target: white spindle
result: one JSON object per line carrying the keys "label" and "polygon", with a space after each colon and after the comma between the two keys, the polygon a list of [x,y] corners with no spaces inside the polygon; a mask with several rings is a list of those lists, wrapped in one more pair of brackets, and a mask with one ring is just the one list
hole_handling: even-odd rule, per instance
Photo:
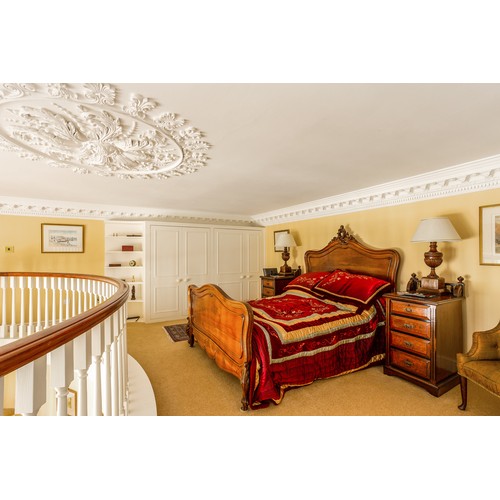
{"label": "white spindle", "polygon": [[66,320],[70,318],[71,300],[72,297],[71,292],[71,281],[73,281],[69,278],[65,278],[64,283],[65,281],[65,299],[66,303],[65,314],[65,318]]}
{"label": "white spindle", "polygon": [[119,335],[119,323],[117,314],[116,312],[113,316],[112,328],[113,326],[113,342],[111,346],[111,385],[112,407],[112,415],[117,417],[120,413],[120,399],[119,380],[120,378],[118,356],[119,356],[117,339]]}
{"label": "white spindle", "polygon": [[73,303],[71,308],[71,312],[72,316],[76,316],[78,309],[78,302],[80,302],[80,294],[78,291],[78,280],[75,278],[71,278],[71,288],[73,295]]}
{"label": "white spindle", "polygon": [[41,281],[40,277],[36,277],[35,280],[36,284],[37,296],[37,320],[36,331],[40,331],[42,328],[42,317],[41,313],[42,307],[41,286]]}
{"label": "white spindle", "polygon": [[34,315],[35,307],[33,299],[33,277],[27,277],[28,295],[28,328],[27,333],[29,337],[34,331]]}
{"label": "white spindle", "polygon": [[4,414],[4,376],[0,377],[0,416],[3,416]]}
{"label": "white spindle", "polygon": [[56,281],[55,277],[51,277],[50,282],[51,290],[51,294],[52,311],[50,321],[51,319],[50,324],[53,325],[57,323],[57,317],[56,310],[57,302],[56,289],[57,291],[56,285]]}
{"label": "white spindle", "polygon": [[16,296],[17,298],[16,289],[16,279],[14,276],[10,276],[11,299],[11,315],[10,338],[17,338],[17,334],[16,313]]}
{"label": "white spindle", "polygon": [[104,324],[104,343],[105,347],[104,356],[104,379],[103,410],[104,416],[112,416],[112,402],[111,381],[112,377],[111,372],[112,368],[111,361],[111,345],[114,339],[113,336],[113,316],[112,316],[105,319]]}
{"label": "white spindle", "polygon": [[68,388],[74,377],[73,350],[73,342],[71,341],[66,344],[54,350],[50,353],[50,357],[51,369],[50,373],[51,385],[56,391],[56,411],[58,416],[67,416],[67,402]]}
{"label": "white spindle", "polygon": [[119,326],[119,334],[116,340],[117,349],[118,353],[119,393],[119,406],[120,415],[127,415],[127,410],[126,400],[127,394],[126,369],[127,362],[125,348],[125,341],[123,329],[121,320],[120,316],[122,311],[120,310],[119,319],[120,317]]}
{"label": "white spindle", "polygon": [[126,303],[118,312],[120,320],[120,330],[121,334],[123,347],[122,346],[123,368],[123,382],[125,390],[125,414],[128,415],[128,393],[129,389],[128,366],[128,358],[127,331],[126,327],[127,323],[127,308]]}
{"label": "white spindle", "polygon": [[48,277],[44,277],[43,281],[44,285],[44,291],[45,309],[44,328],[48,328],[50,326],[49,319],[49,294]]}
{"label": "white spindle", "polygon": [[82,282],[83,290],[83,294],[84,300],[83,309],[84,311],[88,310],[89,304],[89,284],[87,280],[85,280]]}
{"label": "white spindle", "polygon": [[19,337],[25,337],[27,332],[25,322],[25,292],[26,288],[25,281],[25,277],[22,276],[18,278],[18,282],[20,290],[20,308],[19,331]]}
{"label": "white spindle", "polygon": [[57,279],[57,290],[59,297],[59,322],[65,321],[64,320],[64,299],[63,278],[59,277]]}
{"label": "white spindle", "polygon": [[93,298],[92,303],[92,307],[94,307],[98,305],[99,303],[98,284],[99,283],[94,281],[92,284],[92,296]]}
{"label": "white spindle", "polygon": [[47,385],[46,380],[47,362],[46,355],[20,368],[16,372],[16,379],[15,412],[25,416],[33,416],[37,414],[40,408],[46,402],[46,389]]}
{"label": "white spindle", "polygon": [[102,354],[104,350],[104,340],[102,323],[92,328],[91,332],[92,338],[91,347],[92,345],[92,364],[95,370],[94,392],[93,411],[94,416],[102,416],[102,398],[101,375],[101,364]]}
{"label": "white spindle", "polygon": [[77,377],[77,416],[88,416],[88,393],[87,389],[88,385],[88,370],[91,364],[92,360],[91,332],[90,331],[81,335],[74,340],[74,366]]}
{"label": "white spindle", "polygon": [[7,338],[7,294],[6,281],[6,277],[2,276],[0,279],[0,284],[2,295],[2,311],[1,315],[2,319],[1,332],[1,338]]}

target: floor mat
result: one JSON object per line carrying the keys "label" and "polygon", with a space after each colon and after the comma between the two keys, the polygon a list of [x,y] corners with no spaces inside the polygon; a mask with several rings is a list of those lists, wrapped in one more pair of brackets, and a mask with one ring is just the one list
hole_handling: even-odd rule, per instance
{"label": "floor mat", "polygon": [[186,332],[187,324],[177,324],[175,325],[171,325],[163,327],[169,336],[171,340],[175,342],[184,341],[188,341],[188,336]]}

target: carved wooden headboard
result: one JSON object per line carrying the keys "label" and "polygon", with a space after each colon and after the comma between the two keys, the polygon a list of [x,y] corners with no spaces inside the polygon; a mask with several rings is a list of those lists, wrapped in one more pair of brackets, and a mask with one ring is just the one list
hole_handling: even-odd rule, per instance
{"label": "carved wooden headboard", "polygon": [[337,236],[332,239],[327,246],[320,250],[310,250],[305,253],[305,264],[306,272],[321,271],[332,271],[336,269],[340,269],[354,273],[364,274],[374,276],[391,282],[396,288],[397,280],[397,276],[400,260],[400,255],[395,249],[382,249],[380,250],[368,248],[359,242],[351,235],[346,230],[342,224],[337,232]]}

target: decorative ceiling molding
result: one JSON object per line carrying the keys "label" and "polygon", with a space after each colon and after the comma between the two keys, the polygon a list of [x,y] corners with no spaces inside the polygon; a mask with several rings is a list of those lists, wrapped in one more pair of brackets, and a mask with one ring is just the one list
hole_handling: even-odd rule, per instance
{"label": "decorative ceiling molding", "polygon": [[123,179],[165,179],[195,172],[206,164],[209,144],[202,139],[203,134],[174,113],[164,112],[152,117],[151,112],[160,105],[156,101],[138,94],[130,94],[128,102],[119,103],[120,90],[112,85],[99,83],[73,84],[0,84],[0,150],[15,152],[21,157],[33,160],[45,160],[52,166],[72,169],[75,173],[117,177]]}
{"label": "decorative ceiling molding", "polygon": [[421,201],[499,188],[500,184],[500,155],[491,157],[369,188],[253,216],[245,216],[196,212],[188,213],[165,209],[157,209],[137,207],[103,206],[98,207],[89,204],[14,198],[0,196],[0,215],[17,215],[90,219],[132,219],[164,221],[183,223],[195,223],[250,226],[267,226],[294,221],[305,220]]}
{"label": "decorative ceiling molding", "polygon": [[253,216],[253,220],[259,224],[265,226],[329,216],[409,203],[485,190],[494,189],[500,187],[500,155],[479,160],[376,186],[281,209]]}
{"label": "decorative ceiling molding", "polygon": [[110,206],[103,205],[99,206],[81,203],[58,202],[50,200],[24,199],[0,196],[0,215],[14,215],[46,217],[56,217],[82,219],[117,220],[129,220],[133,219],[155,221],[163,221],[183,223],[231,225],[255,227],[259,225],[250,217],[221,214],[194,212],[180,212],[173,210],[136,207]]}

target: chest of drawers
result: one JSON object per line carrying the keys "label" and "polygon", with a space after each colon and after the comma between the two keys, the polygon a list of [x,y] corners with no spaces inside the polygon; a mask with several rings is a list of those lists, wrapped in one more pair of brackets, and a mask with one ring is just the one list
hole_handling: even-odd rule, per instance
{"label": "chest of drawers", "polygon": [[262,297],[269,297],[281,294],[284,290],[284,287],[293,280],[295,276],[266,276],[268,277],[261,276],[261,291]]}
{"label": "chest of drawers", "polygon": [[384,368],[384,374],[398,376],[422,387],[435,396],[440,396],[459,383],[459,379],[456,369],[456,353],[462,351],[463,341],[462,298],[447,296],[438,296],[419,299],[395,294],[386,294],[386,358]]}

